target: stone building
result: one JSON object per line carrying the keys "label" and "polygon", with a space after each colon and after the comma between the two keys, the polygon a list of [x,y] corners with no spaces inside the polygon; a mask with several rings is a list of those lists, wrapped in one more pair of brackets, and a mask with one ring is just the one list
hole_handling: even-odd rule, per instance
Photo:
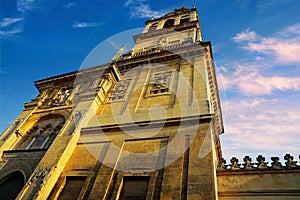
{"label": "stone building", "polygon": [[285,156],[286,163],[282,165],[277,157],[272,158],[272,165],[267,165],[263,156],[258,156],[256,164],[247,155],[242,165],[238,163],[238,158],[232,158],[228,166],[222,156],[219,137],[224,131],[211,43],[203,41],[196,8],[188,9],[183,7],[175,10],[159,18],[148,20],[142,33],[133,37],[135,45],[131,51],[116,55],[109,63],[36,81],[35,85],[39,92],[38,96],[24,106],[24,110],[0,137],[0,199],[148,199],[265,199],[300,199],[300,167],[290,154]]}

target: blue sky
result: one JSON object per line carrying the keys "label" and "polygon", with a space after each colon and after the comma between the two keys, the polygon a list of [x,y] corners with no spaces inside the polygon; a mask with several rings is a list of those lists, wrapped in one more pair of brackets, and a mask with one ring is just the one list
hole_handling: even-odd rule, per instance
{"label": "blue sky", "polygon": [[225,133],[221,137],[224,156],[228,161],[231,156],[236,156],[241,160],[246,155],[250,155],[253,159],[259,154],[265,155],[269,161],[269,156],[278,156],[282,158],[285,153],[290,153],[295,156],[299,154],[300,144],[300,41],[300,2],[296,0],[234,0],[230,1],[220,0],[201,1],[185,0],[116,0],[112,1],[104,0],[1,0],[0,34],[1,38],[1,94],[0,127],[1,133],[13,121],[22,110],[24,102],[28,102],[38,94],[32,82],[46,77],[68,72],[78,70],[88,54],[99,44],[108,38],[121,32],[143,27],[145,21],[153,16],[157,17],[183,6],[190,8],[194,5],[198,8],[203,37],[204,41],[212,41],[215,63],[217,67],[219,84],[225,125]]}

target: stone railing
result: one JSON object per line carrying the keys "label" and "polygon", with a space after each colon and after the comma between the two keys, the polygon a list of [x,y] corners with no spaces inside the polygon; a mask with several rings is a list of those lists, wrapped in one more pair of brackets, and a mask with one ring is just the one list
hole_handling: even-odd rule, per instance
{"label": "stone railing", "polygon": [[178,48],[190,45],[191,44],[193,44],[193,41],[187,40],[185,41],[184,41],[180,43],[175,44],[166,46],[161,46],[154,48],[153,48],[142,50],[132,54],[132,57],[136,57],[140,56],[147,55],[160,52],[163,51],[171,51]]}
{"label": "stone railing", "polygon": [[170,45],[168,46],[162,47],[162,50],[169,51],[173,50],[174,49],[182,47],[188,45],[188,43],[179,43],[177,44]]}
{"label": "stone railing", "polygon": [[152,49],[143,50],[133,54],[133,57],[141,56],[146,55],[153,54],[151,53],[156,53],[161,51],[161,49],[157,48],[150,48]]}
{"label": "stone railing", "polygon": [[[294,157],[287,153],[284,157],[285,163],[284,165],[279,162],[279,157],[271,157],[272,162],[269,166],[268,163],[269,162],[265,162],[265,158],[261,155],[259,155],[256,159],[257,163],[253,163],[251,158],[249,156],[245,156],[243,160],[243,163],[240,164],[238,159],[236,157],[232,157],[230,160],[230,164],[226,164],[226,160],[223,158],[219,159],[219,162],[217,167],[217,171],[236,171],[243,170],[241,171],[248,170],[256,170],[277,169],[300,169],[300,165],[297,165],[297,161],[293,161]],[[300,160],[300,156],[299,154],[299,158]]]}

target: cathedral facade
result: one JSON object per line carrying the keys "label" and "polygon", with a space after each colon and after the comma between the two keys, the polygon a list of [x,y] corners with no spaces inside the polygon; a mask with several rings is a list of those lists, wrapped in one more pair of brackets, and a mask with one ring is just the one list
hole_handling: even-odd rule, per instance
{"label": "cathedral facade", "polygon": [[38,96],[24,106],[24,110],[0,137],[0,199],[132,199],[136,200],[145,199],[195,199],[298,199],[300,194],[300,167],[289,153],[284,158],[287,162],[282,165],[277,157],[272,158],[271,166],[266,164],[264,156],[258,156],[255,165],[247,155],[242,166],[235,157],[230,160],[231,164],[227,165],[222,156],[219,135],[224,132],[222,116],[211,43],[203,41],[196,7],[188,9],[183,7],[175,10],[159,18],[148,20],[142,33],[133,37],[135,44],[133,49],[123,54],[119,52],[111,61],[105,64],[36,81],[35,85],[39,92]]}

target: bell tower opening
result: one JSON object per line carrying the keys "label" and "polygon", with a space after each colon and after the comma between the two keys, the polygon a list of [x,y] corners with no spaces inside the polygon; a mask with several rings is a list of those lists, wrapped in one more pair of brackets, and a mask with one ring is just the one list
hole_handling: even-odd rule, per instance
{"label": "bell tower opening", "polygon": [[164,24],[163,28],[169,28],[173,26],[175,21],[174,19],[168,19]]}

